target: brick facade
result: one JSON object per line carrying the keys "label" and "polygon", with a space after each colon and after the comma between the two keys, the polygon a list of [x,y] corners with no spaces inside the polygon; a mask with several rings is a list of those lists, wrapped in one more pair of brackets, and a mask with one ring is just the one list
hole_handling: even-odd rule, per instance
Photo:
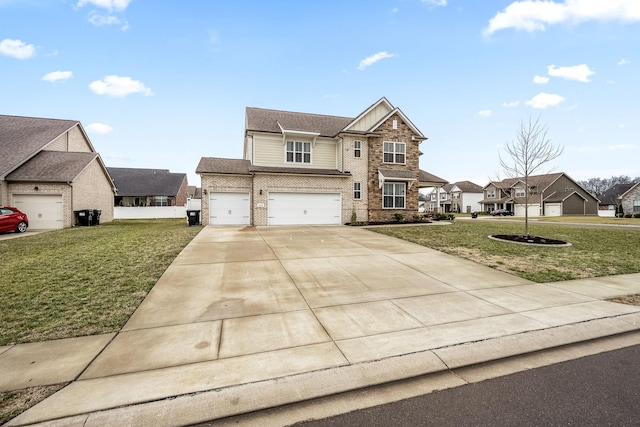
{"label": "brick facade", "polygon": [[210,193],[215,192],[244,192],[251,193],[252,185],[252,177],[245,175],[225,175],[203,174],[201,177],[202,196],[201,203],[201,221],[202,225],[209,225],[209,211]]}
{"label": "brick facade", "polygon": [[639,212],[634,212],[634,201],[640,201],[640,183],[634,187],[632,187],[622,200],[621,203],[623,210],[625,214],[630,214],[637,213]]}
{"label": "brick facade", "polygon": [[[369,139],[368,176],[368,222],[387,222],[395,220],[395,214],[399,214],[408,220],[413,214],[418,212],[418,185],[417,181],[419,168],[419,142],[412,139],[414,134],[409,126],[403,122],[401,117],[397,114],[388,118],[377,130],[384,136]],[[379,184],[378,168],[412,171],[415,175],[416,180],[411,187],[407,184],[405,209],[383,209],[383,194]],[[406,146],[406,155],[405,164],[390,164],[383,161],[383,141],[392,142],[404,142]],[[396,129],[393,128],[394,119],[397,124]]]}
{"label": "brick facade", "polygon": [[[63,211],[63,228],[71,227],[76,222],[73,213],[72,192],[72,188],[69,184],[53,183],[42,183],[40,182],[34,183],[20,182],[22,183],[8,184],[10,196],[8,205],[16,206],[13,199],[15,195],[62,195]],[[38,190],[33,189],[37,184]]]}
{"label": "brick facade", "polygon": [[[114,199],[115,195],[109,180],[105,178],[105,172],[97,160],[93,160],[74,180],[72,186],[72,196],[73,194],[72,208],[68,211],[73,215],[74,210],[93,209],[97,209],[101,210],[100,223],[111,222],[114,218]],[[65,208],[65,216],[69,214]]]}

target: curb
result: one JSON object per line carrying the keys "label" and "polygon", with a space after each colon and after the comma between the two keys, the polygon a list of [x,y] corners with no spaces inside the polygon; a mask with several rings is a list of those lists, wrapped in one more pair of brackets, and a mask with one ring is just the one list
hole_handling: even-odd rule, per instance
{"label": "curb", "polygon": [[28,411],[8,422],[7,426],[35,425],[45,427],[124,425],[147,426],[177,426],[210,422],[236,416],[298,403],[410,379],[506,359],[627,333],[640,331],[640,312],[539,330],[392,357],[370,362],[366,362],[229,387],[90,413],[53,420],[33,418]]}

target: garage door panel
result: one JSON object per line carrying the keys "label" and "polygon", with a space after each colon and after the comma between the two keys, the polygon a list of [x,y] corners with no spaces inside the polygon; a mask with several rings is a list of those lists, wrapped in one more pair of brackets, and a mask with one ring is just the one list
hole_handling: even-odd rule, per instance
{"label": "garage door panel", "polygon": [[341,195],[338,193],[271,193],[269,197],[269,225],[337,225],[341,224]]}
{"label": "garage door panel", "polygon": [[557,203],[546,203],[545,206],[545,216],[561,216],[562,212],[561,204]]}
{"label": "garage door panel", "polygon": [[15,207],[27,214],[29,222],[29,228],[34,230],[39,229],[62,229],[64,225],[64,213],[62,195],[14,195],[14,201]]}
{"label": "garage door panel", "polygon": [[214,192],[210,194],[210,218],[209,223],[212,225],[250,225],[250,197],[249,193],[218,193]]}

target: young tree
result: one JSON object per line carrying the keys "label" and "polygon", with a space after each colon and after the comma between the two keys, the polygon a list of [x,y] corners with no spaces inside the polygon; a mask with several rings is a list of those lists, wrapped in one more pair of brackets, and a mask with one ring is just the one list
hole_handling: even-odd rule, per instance
{"label": "young tree", "polygon": [[528,122],[522,121],[519,129],[516,134],[516,138],[505,145],[506,156],[499,155],[500,164],[506,175],[511,178],[518,178],[523,180],[525,185],[525,194],[524,198],[525,212],[525,235],[529,237],[528,216],[528,210],[530,195],[529,177],[538,170],[545,164],[553,160],[561,155],[563,151],[563,147],[555,147],[547,137],[547,127],[540,123],[540,116],[533,122],[530,116]]}

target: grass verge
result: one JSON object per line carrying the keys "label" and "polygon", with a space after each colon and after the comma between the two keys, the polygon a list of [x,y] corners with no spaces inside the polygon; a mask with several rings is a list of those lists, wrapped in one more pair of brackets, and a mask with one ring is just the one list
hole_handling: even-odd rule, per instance
{"label": "grass verge", "polygon": [[529,246],[491,240],[486,237],[495,234],[523,234],[523,224],[503,221],[457,221],[448,226],[380,227],[372,230],[406,240],[466,259],[540,283],[556,281],[640,272],[640,229],[636,228],[574,226],[552,223],[537,224],[531,221],[529,225],[530,234],[569,242],[573,245],[569,247],[551,247]]}
{"label": "grass verge", "polygon": [[32,387],[20,390],[5,392],[0,393],[0,426],[56,392],[67,384],[60,384],[59,385]]}
{"label": "grass verge", "polygon": [[170,220],[120,220],[94,227],[80,227],[49,232],[21,238],[0,241],[0,308],[0,345],[30,342],[114,332],[120,329],[169,265],[184,247],[200,231],[202,227],[188,227],[183,219]]}

